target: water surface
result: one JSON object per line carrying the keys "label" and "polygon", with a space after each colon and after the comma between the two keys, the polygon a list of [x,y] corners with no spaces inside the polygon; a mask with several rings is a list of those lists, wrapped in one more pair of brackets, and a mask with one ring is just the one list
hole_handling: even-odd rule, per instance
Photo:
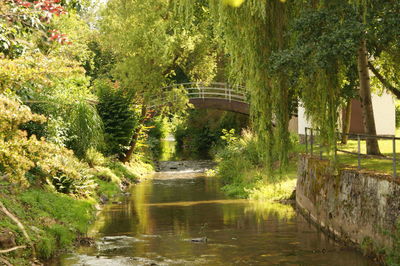
{"label": "water surface", "polygon": [[182,162],[176,162],[168,172],[157,173],[154,177],[132,187],[129,194],[118,202],[106,206],[90,232],[96,239],[96,244],[91,247],[81,247],[73,254],[64,254],[55,265],[227,265],[373,265],[375,264],[354,250],[342,247],[329,239],[297,214],[292,206],[273,203],[261,203],[226,198],[221,191],[217,179],[206,177],[201,173],[176,169]]}

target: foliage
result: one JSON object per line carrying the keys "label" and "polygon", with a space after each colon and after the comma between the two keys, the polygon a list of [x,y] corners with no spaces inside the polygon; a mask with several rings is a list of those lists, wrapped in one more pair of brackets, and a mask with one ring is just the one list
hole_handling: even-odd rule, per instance
{"label": "foliage", "polygon": [[400,265],[400,219],[398,219],[397,222],[395,231],[393,235],[393,248],[388,253],[388,255],[386,259],[386,263],[390,266],[396,266]]}
{"label": "foliage", "polygon": [[[1,78],[0,85],[0,93],[8,93],[12,92],[24,95],[31,100],[35,93],[46,92],[53,92],[56,87],[57,89],[57,84],[63,84],[65,80],[77,83],[82,83],[82,78],[83,70],[76,62],[60,57],[47,57],[38,53],[33,53],[22,58],[14,59],[0,59],[0,74]],[[48,91],[49,89],[53,89],[53,91]]]}
{"label": "foliage", "polygon": [[77,103],[72,107],[70,125],[70,130],[69,147],[74,150],[78,157],[83,158],[89,148],[99,148],[103,143],[103,123],[101,118],[97,112],[96,108],[87,102],[82,101]]}
{"label": "foliage", "polygon": [[226,128],[232,129],[236,132],[239,132],[248,125],[248,117],[244,115],[214,110],[190,110],[189,115],[180,122],[177,126],[174,133],[178,148],[188,151],[191,153],[199,155],[204,155],[210,153],[214,148],[222,143],[221,136],[223,135],[222,130]]}
{"label": "foliage", "polygon": [[166,85],[166,77],[171,74],[168,69],[173,60],[173,55],[171,51],[171,45],[173,38],[168,33],[170,20],[166,19],[168,14],[168,2],[162,1],[132,1],[126,5],[120,0],[112,0],[107,2],[107,9],[104,10],[103,17],[100,25],[106,43],[115,50],[118,58],[114,71],[114,76],[120,81],[122,86],[131,90],[139,97],[148,99],[153,95],[157,95],[162,87]]}
{"label": "foliage", "polygon": [[61,145],[71,147],[81,158],[89,147],[98,147],[102,142],[102,122],[95,108],[88,103],[89,99],[93,97],[88,88],[88,79],[84,74],[84,70],[77,61],[72,61],[62,57],[51,57],[36,53],[22,58],[12,60],[8,59],[0,59],[1,90],[4,93],[19,95],[35,112],[45,115],[49,118],[47,123],[39,124],[32,122],[24,126],[30,135],[35,134],[40,137],[45,137],[49,140]]}
{"label": "foliage", "polygon": [[66,35],[61,33],[57,30],[49,26],[49,23],[53,18],[67,13],[68,5],[59,1],[55,0],[23,1],[24,0],[7,0],[0,3],[0,10],[2,15],[0,18],[0,54],[1,54],[10,58],[15,58],[22,55],[26,50],[31,49],[35,43],[43,43],[43,38],[48,42],[56,42],[62,44],[68,44],[70,43]]}
{"label": "foliage", "polygon": [[119,155],[125,152],[129,144],[135,128],[138,126],[138,112],[132,109],[130,98],[117,88],[112,87],[111,82],[105,81],[99,81],[95,83],[99,100],[97,107],[98,112],[104,124],[104,139],[106,144],[105,153],[111,155]]}
{"label": "foliage", "polygon": [[112,49],[106,49],[101,43],[100,38],[101,38],[100,34],[92,34],[92,40],[88,42],[88,48],[92,52],[93,56],[93,62],[88,62],[84,66],[87,75],[91,77],[92,81],[98,79],[112,79],[111,70],[113,69],[115,61],[115,57]]}
{"label": "foliage", "polygon": [[[293,164],[285,171],[276,175],[271,175],[265,164],[262,154],[258,153],[259,139],[250,131],[243,131],[242,136],[236,139],[232,139],[226,146],[219,149],[216,155],[216,159],[218,163],[217,173],[224,185],[223,190],[228,194],[236,197],[249,198],[266,201],[285,199],[289,198],[293,192],[296,174],[296,168]],[[230,136],[231,133],[225,132]]]}
{"label": "foliage", "polygon": [[47,52],[48,56],[53,57],[57,57],[68,58],[80,64],[80,66],[84,66],[94,68],[93,64],[94,52],[90,49],[89,45],[91,42],[95,33],[90,29],[88,24],[75,12],[71,12],[67,15],[61,16],[54,18],[51,24],[55,28],[59,31],[65,33],[68,37],[69,45],[60,45],[55,43],[47,48]]}
{"label": "foliage", "polygon": [[[188,21],[183,22],[177,19],[179,15],[174,11],[176,4],[168,1],[132,1],[127,4],[121,0],[112,0],[107,2],[107,7],[103,12],[100,27],[105,49],[113,48],[115,52],[115,65],[112,72],[114,78],[120,82],[120,87],[133,96],[136,104],[157,105],[158,113],[165,109],[169,112],[180,112],[187,107],[188,101],[185,91],[181,88],[165,87],[172,84],[176,81],[183,80],[203,81],[210,82],[215,75],[216,61],[215,42],[210,30],[210,23],[208,13],[208,9],[198,6],[198,12]],[[164,104],[167,100],[175,103],[170,106]]]}
{"label": "foliage", "polygon": [[119,184],[121,183],[121,179],[116,175],[113,172],[110,168],[104,167],[96,167],[94,171],[94,176],[100,179],[100,180],[112,183]]}
{"label": "foliage", "polygon": [[[249,91],[251,98],[251,104],[250,109],[253,129],[259,136],[259,151],[267,165],[272,168],[274,150],[280,150],[280,161],[282,166],[287,165],[288,139],[289,135],[287,130],[293,93],[289,93],[291,86],[285,72],[281,72],[272,75],[269,68],[270,58],[274,52],[284,49],[287,45],[288,35],[285,34],[293,11],[292,6],[275,1],[267,1],[247,0],[238,8],[234,8],[219,1],[211,1],[211,13],[216,23],[216,32],[221,38],[221,43],[225,49],[225,53],[229,54],[229,77],[231,82],[245,86]],[[273,128],[273,116],[276,121],[276,129]],[[273,137],[279,134],[279,138]]]}
{"label": "foliage", "polygon": [[39,170],[42,175],[42,180],[32,180],[31,183],[43,183],[47,181],[54,189],[60,192],[74,194],[78,196],[88,196],[92,193],[94,186],[91,181],[89,176],[85,172],[87,167],[75,158],[72,151],[48,142],[43,139],[38,140],[34,135],[28,137],[26,133],[18,128],[20,125],[29,121],[44,121],[44,117],[39,115],[32,114],[28,107],[4,96],[0,96],[0,170],[11,182],[20,184],[27,187],[29,184],[27,177],[28,171]]}
{"label": "foliage", "polygon": [[161,140],[166,138],[170,132],[171,128],[170,123],[168,117],[166,117],[162,115],[160,115],[151,120],[149,120],[146,124],[149,129],[147,134],[147,138],[146,142],[148,146],[151,150],[154,155],[154,157],[159,158],[162,154]]}
{"label": "foliage", "polygon": [[[55,254],[56,248],[66,248],[72,246],[77,235],[86,233],[89,224],[93,217],[93,202],[86,200],[78,200],[68,196],[39,189],[29,189],[16,196],[1,192],[2,197],[2,201],[6,206],[10,210],[22,220],[36,246],[39,257],[44,258],[48,258]],[[7,228],[17,232],[17,244],[24,245],[26,240],[20,234],[14,223],[3,216],[0,219],[0,228]]]}
{"label": "foliage", "polygon": [[237,139],[237,137],[235,137],[235,129],[232,129],[228,131],[227,129],[223,129],[222,132],[223,135],[220,138],[225,141],[229,145],[234,143]]}
{"label": "foliage", "polygon": [[90,167],[99,166],[103,166],[106,162],[106,160],[102,153],[101,153],[94,148],[89,148],[86,152],[85,156],[85,160],[88,164]]}
{"label": "foliage", "polygon": [[249,189],[253,187],[255,182],[262,178],[258,170],[261,163],[261,158],[257,150],[258,141],[250,131],[245,131],[242,137],[235,141],[231,142],[227,145],[219,150],[216,155],[216,159],[218,163],[217,174],[221,179],[224,185],[223,191],[224,189],[229,195],[239,197],[248,197],[248,193],[245,189]]}
{"label": "foliage", "polygon": [[205,5],[202,1],[194,1],[180,0],[184,13],[191,15],[198,5],[209,7],[212,24],[229,61],[230,82],[246,86],[251,96],[252,125],[260,140],[260,154],[265,149],[264,159],[271,168],[277,159],[283,167],[288,163],[288,145],[289,141],[288,122],[291,114],[300,99],[308,117],[323,133],[326,143],[333,148],[340,108],[344,100],[357,96],[358,79],[357,66],[357,55],[361,40],[367,40],[370,64],[375,64],[387,79],[383,87],[395,92],[399,89],[389,85],[398,84],[397,74],[399,69],[397,62],[400,18],[398,14],[400,4],[396,1],[283,1],[259,1],[255,0],[241,1],[222,1],[214,0]]}
{"label": "foliage", "polygon": [[269,183],[261,182],[259,181],[257,185],[256,183],[254,188],[247,191],[249,194],[249,198],[253,200],[264,201],[273,201],[286,200],[291,198],[295,189],[297,180],[296,175],[296,169],[290,173],[293,175],[288,179],[283,179],[275,183]]}
{"label": "foliage", "polygon": [[363,26],[354,10],[349,5],[336,3],[327,4],[326,8],[316,9],[311,8],[302,10],[299,17],[294,20],[289,33],[295,37],[291,47],[273,55],[272,60],[272,68],[274,72],[285,71],[292,74],[293,85],[299,93],[307,115],[316,127],[322,130],[328,144],[334,147],[335,133],[337,126],[339,108],[344,98],[354,96],[356,73],[357,50],[362,36]]}

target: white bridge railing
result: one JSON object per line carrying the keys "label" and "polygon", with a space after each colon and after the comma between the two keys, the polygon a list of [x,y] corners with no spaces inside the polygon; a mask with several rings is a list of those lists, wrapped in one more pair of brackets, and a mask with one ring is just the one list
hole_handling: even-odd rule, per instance
{"label": "white bridge railing", "polygon": [[176,95],[171,96],[170,94],[174,88],[184,88],[189,99],[222,99],[226,100],[230,102],[235,101],[233,102],[249,103],[249,97],[248,97],[244,87],[240,86],[231,86],[227,83],[215,82],[207,84],[191,82],[187,83],[176,84],[162,88],[163,92],[159,95],[152,97],[151,100],[153,106],[166,103],[167,99],[176,99]]}

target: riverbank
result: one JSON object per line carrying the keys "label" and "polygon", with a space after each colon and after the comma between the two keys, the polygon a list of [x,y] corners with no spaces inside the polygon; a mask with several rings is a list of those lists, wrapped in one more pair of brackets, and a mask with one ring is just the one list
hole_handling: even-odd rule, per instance
{"label": "riverbank", "polygon": [[[93,194],[84,198],[56,192],[49,186],[44,185],[22,189],[4,181],[0,183],[0,195],[1,201],[4,205],[4,209],[0,214],[0,263],[14,265],[25,265],[40,264],[40,262],[50,258],[60,252],[71,248],[75,245],[84,244],[91,240],[85,237],[87,231],[96,216],[96,212],[102,208],[100,206],[119,194],[131,184],[139,182],[140,178],[153,170],[152,166],[139,160],[133,162],[129,164],[123,164],[117,161],[108,160],[101,165],[93,166],[90,170],[90,176],[96,187]],[[20,222],[22,227],[18,225],[12,216]],[[13,251],[4,252],[15,247],[19,247]],[[5,210],[11,214],[6,216]]]}
{"label": "riverbank", "polygon": [[[297,177],[297,157],[302,148],[298,143],[297,139],[292,139],[292,152],[291,152],[288,166],[280,172],[275,168],[275,173],[271,174],[266,165],[262,154],[259,150],[260,144],[258,139],[250,131],[244,131],[241,137],[225,136],[227,140],[227,145],[219,149],[216,153],[215,159],[217,164],[216,170],[210,173],[217,175],[221,180],[223,185],[222,189],[228,196],[239,198],[246,198],[263,201],[283,201],[293,198]],[[279,164],[277,161],[275,164],[277,169]]]}
{"label": "riverbank", "polygon": [[400,203],[398,195],[400,195],[400,182],[390,175],[380,174],[373,171],[361,170],[349,167],[341,169],[336,173],[332,173],[332,165],[330,161],[304,155],[299,158],[299,178],[296,191],[296,202],[299,210],[305,214],[308,219],[337,239],[361,249],[364,254],[375,257],[380,263],[388,265],[400,265],[400,218],[399,213]]}

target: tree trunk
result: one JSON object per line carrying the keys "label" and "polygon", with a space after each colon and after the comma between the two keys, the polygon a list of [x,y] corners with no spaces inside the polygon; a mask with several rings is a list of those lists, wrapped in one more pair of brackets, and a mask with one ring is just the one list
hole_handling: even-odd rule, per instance
{"label": "tree trunk", "polygon": [[350,131],[351,119],[352,101],[352,99],[348,99],[346,105],[345,115],[343,119],[343,128],[342,133],[343,131],[341,143],[343,144],[347,144],[348,139],[348,135]]}
{"label": "tree trunk", "polygon": [[130,161],[131,158],[134,151],[136,147],[137,141],[139,137],[140,132],[142,129],[143,125],[146,115],[147,110],[145,105],[142,106],[141,117],[139,123],[136,129],[135,130],[133,135],[129,146],[130,146],[129,150],[126,152],[124,156],[120,158],[120,161],[124,163]]}
{"label": "tree trunk", "polygon": [[[360,93],[362,109],[364,132],[368,135],[376,136],[376,130],[373,109],[371,95],[370,80],[367,55],[366,40],[361,40],[358,52],[358,66],[360,85]],[[367,154],[374,155],[381,155],[377,139],[367,138]]]}

